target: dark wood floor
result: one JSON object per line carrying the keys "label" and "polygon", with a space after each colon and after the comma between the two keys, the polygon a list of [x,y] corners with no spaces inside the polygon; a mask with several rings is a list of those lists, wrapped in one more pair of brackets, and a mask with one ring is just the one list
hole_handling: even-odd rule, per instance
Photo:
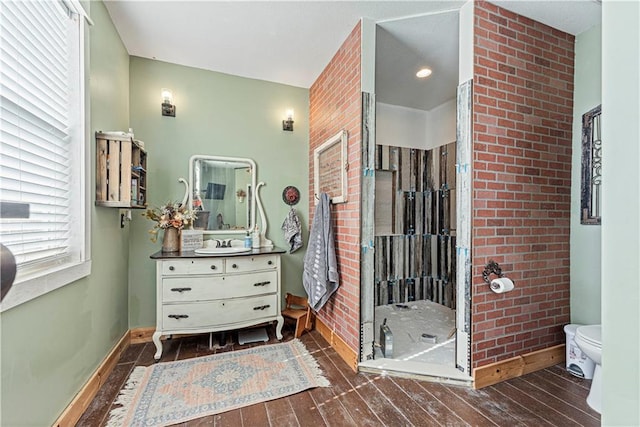
{"label": "dark wood floor", "polygon": [[[589,408],[585,400],[591,382],[569,375],[560,365],[479,390],[409,379],[353,372],[316,331],[302,335],[301,339],[317,360],[331,384],[330,388],[316,388],[287,397],[180,424],[179,426],[283,427],[290,426],[534,426],[600,426],[600,415]],[[104,426],[117,395],[134,367],[152,365],[155,346],[151,343],[130,346],[77,425],[82,426]],[[177,338],[166,341],[162,361],[177,360],[264,344],[249,344],[242,346],[233,343],[234,336],[230,336],[227,346],[209,351],[208,334]],[[285,340],[292,339],[292,331],[285,326]],[[271,342],[276,342],[270,330]]]}

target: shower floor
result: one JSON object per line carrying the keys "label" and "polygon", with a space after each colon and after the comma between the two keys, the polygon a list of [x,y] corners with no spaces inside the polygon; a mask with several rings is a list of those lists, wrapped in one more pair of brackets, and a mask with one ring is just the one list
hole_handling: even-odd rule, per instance
{"label": "shower floor", "polygon": [[[414,301],[406,303],[381,306],[375,308],[375,323],[376,339],[380,339],[379,334],[380,326],[386,317],[386,323],[393,335],[393,359],[407,361],[455,365],[455,310],[431,301]],[[436,335],[436,343],[427,342],[422,338],[422,334]],[[380,347],[376,346],[375,358],[384,357]]]}
{"label": "shower floor", "polygon": [[[374,359],[361,362],[360,367],[365,369],[400,371],[407,374],[425,375],[455,380],[470,380],[469,376],[459,371],[455,366],[455,310],[431,301],[414,301],[405,303],[380,306],[375,308],[375,321],[374,330],[376,342]],[[393,354],[390,358],[384,356],[379,345],[380,333],[380,326],[386,318],[386,324],[390,329],[393,335]],[[433,343],[422,337],[423,333],[435,336],[437,342]]]}

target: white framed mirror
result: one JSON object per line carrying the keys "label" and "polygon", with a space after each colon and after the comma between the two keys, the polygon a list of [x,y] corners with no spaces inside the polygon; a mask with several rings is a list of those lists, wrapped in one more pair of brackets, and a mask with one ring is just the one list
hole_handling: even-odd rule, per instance
{"label": "white framed mirror", "polygon": [[256,165],[253,160],[246,158],[239,158],[204,155],[192,155],[189,162],[189,205],[195,210],[198,217],[194,223],[193,228],[201,230],[206,234],[244,234],[248,231],[252,230],[256,222],[256,199],[255,195],[256,183]]}

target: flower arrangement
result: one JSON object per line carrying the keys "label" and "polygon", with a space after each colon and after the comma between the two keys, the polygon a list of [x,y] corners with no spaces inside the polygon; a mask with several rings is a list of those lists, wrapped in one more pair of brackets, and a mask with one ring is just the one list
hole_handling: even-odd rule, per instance
{"label": "flower arrangement", "polygon": [[151,220],[156,222],[153,229],[149,230],[149,232],[152,236],[151,241],[156,243],[159,229],[175,228],[180,230],[191,223],[197,216],[193,211],[188,209],[180,203],[174,202],[167,202],[165,205],[151,209],[147,209],[143,216]]}

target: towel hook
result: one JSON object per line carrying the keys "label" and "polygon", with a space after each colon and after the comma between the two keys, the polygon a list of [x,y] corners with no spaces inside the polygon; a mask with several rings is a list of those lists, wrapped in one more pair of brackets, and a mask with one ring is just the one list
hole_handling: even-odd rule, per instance
{"label": "towel hook", "polygon": [[[314,196],[316,200],[317,201],[321,200],[320,199],[319,195],[316,193],[314,193]],[[332,202],[332,198],[333,197],[329,196],[329,202]]]}

